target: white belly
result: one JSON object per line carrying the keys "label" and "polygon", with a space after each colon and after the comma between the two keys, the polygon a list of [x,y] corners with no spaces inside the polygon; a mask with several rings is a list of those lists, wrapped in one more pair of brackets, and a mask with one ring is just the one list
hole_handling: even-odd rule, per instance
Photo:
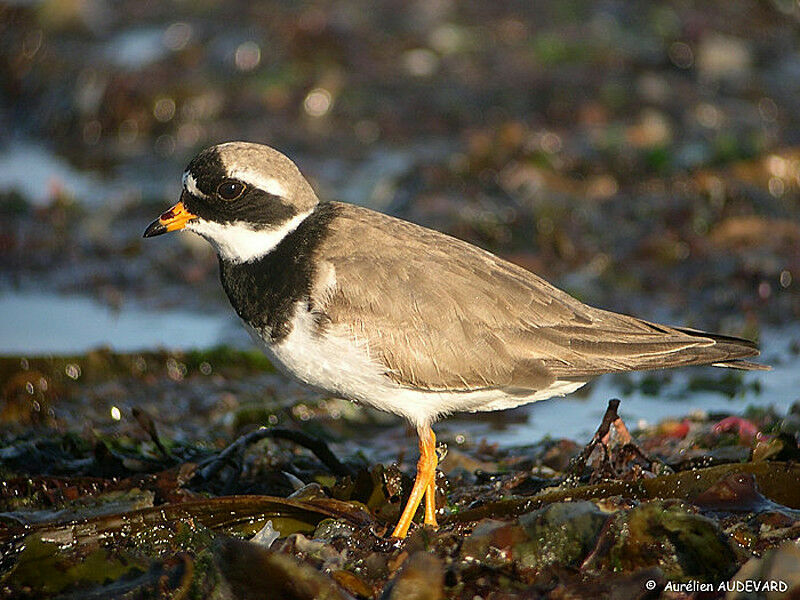
{"label": "white belly", "polygon": [[532,391],[530,395],[512,395],[498,389],[448,392],[444,391],[428,391],[404,387],[386,376],[386,368],[370,356],[366,343],[355,339],[349,331],[328,330],[323,337],[316,333],[313,315],[305,309],[305,303],[298,303],[290,334],[276,344],[267,342],[269,337],[252,328],[247,327],[274,364],[296,378],[327,393],[374,407],[404,417],[416,426],[426,426],[446,414],[465,411],[469,412],[499,410],[570,393],[582,386],[584,382],[558,381],[544,390]]}

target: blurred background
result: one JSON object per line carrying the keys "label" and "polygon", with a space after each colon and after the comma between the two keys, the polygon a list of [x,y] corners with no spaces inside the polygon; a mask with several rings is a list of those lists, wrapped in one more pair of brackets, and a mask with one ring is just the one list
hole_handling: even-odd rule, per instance
{"label": "blurred background", "polygon": [[[79,0],[15,0],[0,3],[0,349],[5,356],[82,353],[103,345],[120,352],[249,344],[218,285],[216,260],[207,244],[189,233],[142,241],[145,225],[178,199],[182,169],[197,151],[211,144],[237,139],[268,143],[293,158],[323,198],[357,203],[456,235],[529,268],[588,303],[650,319],[759,338],[774,372],[740,377],[703,371],[604,379],[586,392],[591,399],[624,395],[622,414],[639,423],[695,408],[739,410],[754,403],[788,408],[798,397],[800,357],[800,4],[795,0],[626,3],[589,0],[463,3],[448,0],[299,2]],[[581,434],[593,428],[606,403],[578,397],[556,405],[528,407],[502,418],[523,423],[504,439],[516,441],[547,433]],[[564,429],[564,410],[588,415]]]}

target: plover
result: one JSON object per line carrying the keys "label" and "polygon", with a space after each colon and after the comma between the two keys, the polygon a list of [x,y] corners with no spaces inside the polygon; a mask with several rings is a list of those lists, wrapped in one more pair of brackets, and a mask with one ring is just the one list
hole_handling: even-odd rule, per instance
{"label": "plover", "polygon": [[145,229],[145,238],[184,228],[206,238],[218,253],[222,285],[233,308],[273,362],[296,378],[327,393],[399,415],[417,428],[420,454],[415,482],[392,536],[403,539],[424,496],[424,524],[436,526],[435,488],[436,450],[432,422],[452,412],[501,410],[573,392],[592,378],[605,373],[707,364],[742,369],[762,368],[743,359],[758,355],[756,344],[743,339],[679,327],[666,326],[585,305],[534,274],[473,245],[430,229],[351,204],[320,200],[292,161],[269,146],[233,141],[208,148],[192,160],[183,175],[181,200]]}

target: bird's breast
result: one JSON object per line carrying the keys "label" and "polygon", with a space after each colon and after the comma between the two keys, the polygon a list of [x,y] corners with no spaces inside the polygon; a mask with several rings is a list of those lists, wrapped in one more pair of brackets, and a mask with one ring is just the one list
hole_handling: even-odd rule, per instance
{"label": "bird's breast", "polygon": [[386,368],[371,356],[367,345],[340,328],[330,327],[320,329],[316,315],[308,309],[307,302],[299,301],[294,304],[291,317],[287,322],[287,334],[277,337],[268,326],[257,326],[247,322],[248,328],[273,363],[284,371],[303,382],[331,394],[353,400],[368,402],[375,391],[394,385],[386,375]]}

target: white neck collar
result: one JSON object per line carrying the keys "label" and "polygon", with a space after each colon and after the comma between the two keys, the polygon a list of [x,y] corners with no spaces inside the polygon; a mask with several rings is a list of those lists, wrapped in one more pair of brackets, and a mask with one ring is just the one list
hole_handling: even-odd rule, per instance
{"label": "white neck collar", "polygon": [[311,214],[312,210],[298,215],[274,229],[254,229],[249,225],[241,221],[224,224],[217,223],[201,219],[193,220],[186,224],[186,229],[200,235],[210,242],[222,259],[234,263],[243,263],[253,261],[264,256],[273,250],[287,235],[293,231]]}

